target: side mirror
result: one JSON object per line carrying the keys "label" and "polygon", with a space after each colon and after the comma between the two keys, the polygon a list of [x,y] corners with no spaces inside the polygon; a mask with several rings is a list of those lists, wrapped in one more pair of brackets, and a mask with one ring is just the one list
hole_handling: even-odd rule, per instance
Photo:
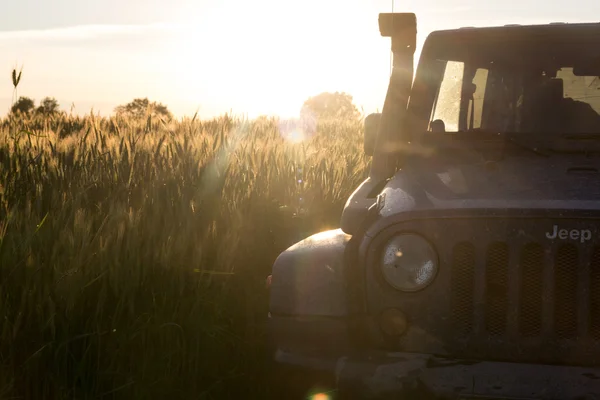
{"label": "side mirror", "polygon": [[381,113],[373,113],[365,117],[364,124],[364,151],[367,156],[372,156],[374,152],[378,131],[381,118]]}

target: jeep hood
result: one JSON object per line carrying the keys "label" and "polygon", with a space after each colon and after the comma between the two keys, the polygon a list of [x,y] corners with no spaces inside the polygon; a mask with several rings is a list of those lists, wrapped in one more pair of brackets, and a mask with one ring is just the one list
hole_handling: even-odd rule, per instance
{"label": "jeep hood", "polygon": [[459,161],[450,155],[442,156],[438,154],[433,158],[414,158],[388,182],[382,192],[384,199],[382,207],[379,212],[381,217],[388,217],[399,213],[443,209],[575,209],[596,210],[600,208],[600,160],[587,158],[582,155],[554,155],[550,156],[534,155],[519,157],[508,157],[500,161],[487,161],[481,156],[462,157]]}

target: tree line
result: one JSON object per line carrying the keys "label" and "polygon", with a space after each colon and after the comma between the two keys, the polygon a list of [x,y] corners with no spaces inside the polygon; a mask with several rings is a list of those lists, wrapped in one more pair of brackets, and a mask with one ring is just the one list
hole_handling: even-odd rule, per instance
{"label": "tree line", "polygon": [[[302,116],[309,116],[316,119],[327,118],[334,118],[351,119],[360,118],[361,114],[353,102],[352,96],[344,92],[324,92],[309,98],[303,103],[301,111]],[[147,98],[137,98],[126,104],[117,106],[114,110],[116,115],[133,118],[144,118],[148,116],[171,119],[173,116],[167,106],[159,102],[151,101]],[[12,105],[10,113],[15,114],[24,114],[29,115],[34,114],[47,115],[53,115],[61,113],[58,101],[52,97],[46,97],[41,100],[40,104],[36,107],[34,100],[28,97],[22,96]]]}

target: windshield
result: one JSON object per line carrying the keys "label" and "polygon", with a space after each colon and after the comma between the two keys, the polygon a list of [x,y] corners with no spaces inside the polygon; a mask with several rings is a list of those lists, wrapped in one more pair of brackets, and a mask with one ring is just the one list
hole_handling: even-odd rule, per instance
{"label": "windshield", "polygon": [[583,46],[561,46],[533,49],[507,50],[507,46],[490,46],[484,51],[464,51],[460,54],[453,55],[450,49],[443,58],[435,57],[431,70],[436,93],[429,122],[429,132],[444,132],[490,131],[495,132],[578,134],[600,133],[600,59],[596,50]]}

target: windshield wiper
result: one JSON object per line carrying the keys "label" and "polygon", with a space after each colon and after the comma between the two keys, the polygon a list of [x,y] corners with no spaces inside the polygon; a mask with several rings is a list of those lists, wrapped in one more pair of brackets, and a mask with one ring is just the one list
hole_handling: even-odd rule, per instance
{"label": "windshield wiper", "polygon": [[526,140],[524,140],[522,136],[518,137],[514,137],[518,134],[507,133],[504,137],[506,142],[508,142],[516,146],[526,150],[545,157],[549,156],[549,152],[539,149],[539,142],[533,142]]}
{"label": "windshield wiper", "polygon": [[593,141],[600,140],[600,134],[592,133],[590,134],[569,134],[563,135],[563,138],[567,140],[580,141]]}
{"label": "windshield wiper", "polygon": [[[540,146],[544,141],[539,138],[535,138],[535,140],[525,139],[523,133],[511,132],[502,132],[475,128],[477,129],[463,130],[456,132],[458,135],[462,134],[469,138],[476,139],[475,143],[480,139],[485,141],[490,140],[494,141],[499,140],[506,144],[510,144],[521,149],[531,152],[537,155],[547,157],[550,155],[545,147],[546,146]],[[500,152],[501,157],[504,157],[506,149],[505,145]]]}
{"label": "windshield wiper", "polygon": [[[595,153],[600,152],[598,146],[600,143],[600,134],[596,133],[578,134],[574,133],[552,134],[547,134],[543,132],[535,133],[511,132],[502,132],[476,129],[476,130],[461,131],[460,133],[471,135],[477,135],[481,134],[486,135],[482,138],[501,139],[506,143],[544,157],[548,157],[553,153],[561,153],[565,152],[572,153]],[[504,157],[506,147],[501,151],[501,156]]]}

